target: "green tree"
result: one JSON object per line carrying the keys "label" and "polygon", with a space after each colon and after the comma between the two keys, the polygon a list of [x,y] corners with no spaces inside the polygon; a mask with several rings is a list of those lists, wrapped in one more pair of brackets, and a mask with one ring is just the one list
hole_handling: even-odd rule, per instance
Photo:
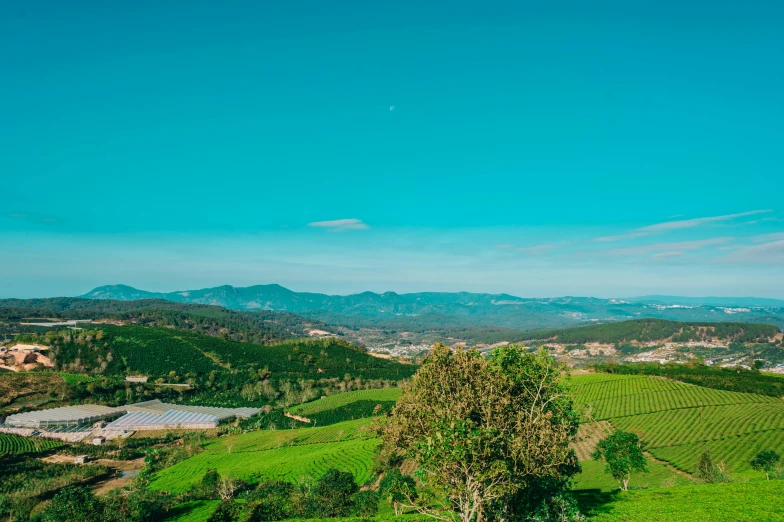
{"label": "green tree", "polygon": [[770,480],[770,473],[774,472],[781,458],[781,457],[777,452],[770,450],[763,450],[758,453],[750,462],[751,467],[756,470],[765,472],[767,480]]}
{"label": "green tree", "polygon": [[362,490],[364,491],[359,491],[353,495],[352,500],[354,507],[354,512],[358,517],[367,518],[374,516],[378,511],[379,495],[375,491],[369,490]]}
{"label": "green tree", "polygon": [[618,430],[600,441],[592,455],[594,460],[604,459],[607,465],[606,472],[610,473],[619,483],[622,490],[627,491],[632,472],[647,472],[647,460],[642,451],[641,444],[637,435],[623,431]]}
{"label": "green tree", "polygon": [[101,501],[86,487],[79,487],[71,486],[65,488],[59,493],[53,497],[51,502],[41,514],[41,522],[101,522],[103,519],[103,506]]}
{"label": "green tree", "polygon": [[392,452],[415,461],[418,466],[417,475],[429,491],[439,493],[415,504],[418,510],[441,518],[458,519],[464,522],[481,521],[495,511],[507,513],[512,509],[516,494],[565,472],[564,464],[577,461],[569,445],[576,435],[578,420],[561,378],[563,369],[543,352],[529,355],[524,347],[512,345],[500,349],[488,360],[475,350],[451,349],[441,344],[436,344],[411,382],[407,384],[382,432],[385,452]]}
{"label": "green tree", "polygon": [[400,515],[404,504],[413,505],[418,498],[415,481],[411,476],[402,474],[397,468],[393,468],[386,472],[379,483],[379,492],[384,499],[392,506],[396,515]]}
{"label": "green tree", "polygon": [[350,515],[353,507],[352,497],[359,489],[352,474],[348,472],[344,472],[334,468],[330,468],[324,474],[314,485],[310,493],[310,505],[314,516],[318,518],[327,518],[344,517]]}

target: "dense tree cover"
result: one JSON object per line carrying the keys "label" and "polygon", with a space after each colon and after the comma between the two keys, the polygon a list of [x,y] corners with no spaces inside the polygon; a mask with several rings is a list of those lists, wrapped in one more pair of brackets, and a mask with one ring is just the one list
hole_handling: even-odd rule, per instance
{"label": "dense tree cover", "polygon": [[664,340],[672,337],[676,341],[700,340],[710,338],[741,342],[767,342],[779,332],[778,328],[772,325],[722,322],[704,322],[690,323],[653,319],[641,319],[558,330],[549,330],[525,334],[525,340],[547,340],[567,344],[582,344],[590,342],[613,344],[621,344],[633,341],[643,342]]}
{"label": "dense tree cover", "polygon": [[438,517],[472,522],[487,518],[524,519],[536,511],[539,505],[562,492],[568,478],[579,469],[574,452],[568,446],[576,435],[578,419],[560,377],[562,369],[544,353],[530,354],[522,347],[513,345],[498,349],[489,360],[476,351],[452,350],[443,345],[436,345],[403,393],[382,431],[384,446],[383,459],[393,460],[395,455],[415,461],[418,467],[417,475],[427,490],[439,493],[427,496],[423,501],[408,498],[405,504]]}
{"label": "dense tree cover", "polygon": [[[242,511],[243,520],[257,522],[283,520],[293,518],[335,518],[355,515],[365,517],[374,515],[378,509],[379,496],[375,491],[360,491],[353,474],[329,467],[319,479],[313,480],[308,477],[302,477],[295,483],[271,479],[262,480],[254,484],[220,475],[215,469],[207,470],[201,481],[180,497],[178,501],[209,500],[222,500],[209,520],[215,521],[236,520]],[[235,503],[235,498],[244,500],[242,507]]]}
{"label": "dense tree cover", "polygon": [[763,374],[755,370],[747,370],[739,367],[727,368],[722,368],[694,363],[690,364],[629,363],[625,364],[616,364],[610,363],[591,366],[598,372],[627,375],[653,375],[667,377],[671,379],[715,389],[739,392],[760,394],[775,397],[784,397],[784,379],[776,376]]}
{"label": "dense tree cover", "polygon": [[[123,322],[148,326],[164,326],[244,342],[263,344],[299,337],[306,337],[311,329],[333,331],[331,327],[315,319],[309,319],[287,312],[259,311],[233,311],[218,306],[183,304],[161,300],[118,301],[69,298],[23,300],[9,299],[0,300],[0,322],[19,323],[26,319],[43,317],[63,320],[86,319]],[[43,327],[23,327],[24,331],[46,332]]]}
{"label": "dense tree cover", "polygon": [[12,497],[34,497],[46,494],[72,484],[107,473],[107,468],[100,466],[80,466],[66,463],[60,464],[51,463],[21,455],[0,457],[0,494]]}
{"label": "dense tree cover", "polygon": [[604,460],[606,464],[606,472],[611,474],[618,481],[622,491],[627,491],[632,473],[647,472],[647,460],[642,450],[642,445],[637,435],[622,430],[618,430],[599,441],[592,455],[593,460]]}
{"label": "dense tree cover", "polygon": [[[214,406],[273,405],[287,407],[331,393],[356,389],[387,387],[412,375],[417,367],[370,356],[365,349],[336,338],[314,340],[302,339],[266,346],[243,343],[173,329],[132,326],[101,325],[98,329],[49,331],[44,334],[27,334],[18,336],[18,341],[35,342],[51,346],[48,353],[58,370],[94,375],[98,379],[76,385],[95,395],[94,399],[109,403],[148,399],[153,394],[171,397],[177,400]],[[146,386],[123,382],[125,375],[147,375],[150,381]],[[189,384],[189,389],[154,387],[156,383]]]}

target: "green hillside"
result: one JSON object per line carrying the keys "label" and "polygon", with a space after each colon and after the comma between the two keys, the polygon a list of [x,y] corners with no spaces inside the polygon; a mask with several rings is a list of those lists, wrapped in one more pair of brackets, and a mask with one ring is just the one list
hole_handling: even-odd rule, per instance
{"label": "green hillside", "polygon": [[588,374],[571,377],[577,403],[585,405],[586,411],[595,420],[608,420],[614,428],[638,434],[646,449],[654,456],[670,463],[678,469],[691,473],[702,452],[708,448],[716,458],[725,461],[730,471],[736,473],[745,472],[750,469],[748,462],[756,452],[765,449],[784,451],[784,401],[770,396],[716,390],[650,376]]}
{"label": "green hillside", "polygon": [[753,324],[737,322],[682,322],[658,319],[639,319],[626,321],[557,330],[546,330],[525,334],[521,340],[548,340],[565,344],[582,344],[590,342],[613,344],[617,344],[635,341],[643,342],[670,339],[679,342],[696,341],[712,339],[718,339],[730,342],[770,342],[780,331],[778,327],[766,324]]}
{"label": "green hillside", "polygon": [[374,456],[379,440],[367,431],[369,418],[320,427],[291,430],[261,431],[213,440],[206,444],[203,452],[158,473],[152,480],[151,488],[176,493],[184,492],[200,481],[207,469],[216,469],[219,473],[254,482],[262,477],[295,481],[300,477],[306,475],[318,477],[331,466],[351,472],[360,484],[370,479]]}

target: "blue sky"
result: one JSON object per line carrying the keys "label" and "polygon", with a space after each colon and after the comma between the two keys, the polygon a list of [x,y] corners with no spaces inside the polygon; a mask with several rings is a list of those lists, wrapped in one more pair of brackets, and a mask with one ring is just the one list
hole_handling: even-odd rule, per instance
{"label": "blue sky", "polygon": [[501,291],[527,296],[583,295],[624,296],[647,294],[784,296],[784,206],[782,202],[784,122],[784,8],[780,2],[555,2],[532,8],[521,3],[365,2],[238,2],[136,2],[132,4],[75,1],[6,3],[0,22],[3,79],[0,83],[0,242],[0,297],[78,295],[99,284],[124,283],[155,291],[276,282],[295,289],[327,292],[444,290]]}

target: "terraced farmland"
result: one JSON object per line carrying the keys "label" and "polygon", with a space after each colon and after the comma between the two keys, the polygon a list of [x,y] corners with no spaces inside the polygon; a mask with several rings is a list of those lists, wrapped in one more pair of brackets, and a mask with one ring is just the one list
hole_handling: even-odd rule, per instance
{"label": "terraced farmland", "polygon": [[400,388],[383,388],[377,389],[359,390],[331,395],[314,401],[298,405],[290,409],[290,413],[302,416],[307,416],[345,406],[355,402],[362,401],[392,402],[397,401],[402,391]]}
{"label": "terraced farmland", "polygon": [[218,439],[207,444],[203,452],[158,473],[152,481],[151,488],[176,493],[184,492],[192,485],[200,481],[207,469],[213,468],[222,474],[256,482],[261,477],[282,479],[294,481],[304,475],[318,477],[331,466],[351,472],[360,484],[370,478],[373,458],[379,441],[363,429],[370,423],[369,418],[323,427],[273,431],[262,431]]}
{"label": "terraced farmland", "polygon": [[784,452],[784,401],[775,397],[710,389],[649,376],[627,375],[590,374],[571,377],[576,402],[583,404],[596,420],[609,420],[615,429],[621,429],[637,434],[651,454],[686,472],[692,472],[703,451],[709,449],[715,458],[726,463],[731,472],[744,472],[749,470],[748,462],[759,450],[768,449]]}
{"label": "terraced farmland", "polygon": [[15,455],[27,453],[36,453],[61,446],[62,442],[55,440],[36,437],[23,437],[11,434],[0,433],[0,456],[9,455]]}

